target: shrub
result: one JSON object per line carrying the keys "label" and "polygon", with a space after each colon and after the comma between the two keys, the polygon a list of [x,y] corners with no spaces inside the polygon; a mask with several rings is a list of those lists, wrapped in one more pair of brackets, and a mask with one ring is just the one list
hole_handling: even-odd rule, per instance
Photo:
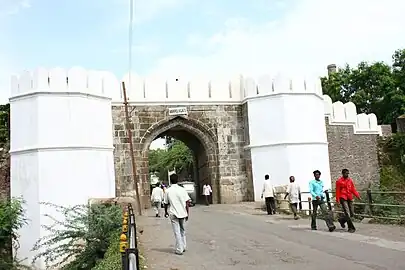
{"label": "shrub", "polygon": [[382,188],[389,190],[403,190],[405,187],[405,134],[399,133],[394,135],[380,140],[379,143],[379,162],[381,167],[380,178],[380,184]]}
{"label": "shrub", "polygon": [[[97,263],[96,267],[93,268],[93,270],[112,270],[121,269],[122,267],[122,259],[121,254],[119,251],[119,239],[121,232],[120,230],[118,231],[112,235],[110,247],[108,249],[103,260],[101,260]],[[140,269],[142,269],[146,268],[146,261],[144,257],[142,255],[142,250],[138,242],[139,254],[139,259]]]}
{"label": "shrub", "polygon": [[111,238],[111,234],[120,229],[122,220],[122,211],[119,206],[105,205],[79,205],[69,208],[46,203],[46,205],[53,207],[66,218],[63,222],[49,216],[55,223],[51,226],[43,226],[49,233],[49,235],[39,240],[33,249],[39,252],[33,261],[43,258],[47,266],[59,269],[84,270],[91,269],[95,266],[97,261],[103,258],[105,253],[110,245]]}
{"label": "shrub", "polygon": [[17,250],[18,248],[18,236],[17,231],[28,223],[25,217],[25,212],[23,208],[23,199],[4,199],[0,201],[0,269],[15,269],[19,266],[19,262],[14,259],[12,255],[12,249]]}
{"label": "shrub", "polygon": [[114,270],[122,268],[121,254],[119,251],[119,246],[120,230],[117,231],[111,235],[110,241],[110,245],[106,252],[103,260],[98,261],[96,265],[93,269],[94,270]]}

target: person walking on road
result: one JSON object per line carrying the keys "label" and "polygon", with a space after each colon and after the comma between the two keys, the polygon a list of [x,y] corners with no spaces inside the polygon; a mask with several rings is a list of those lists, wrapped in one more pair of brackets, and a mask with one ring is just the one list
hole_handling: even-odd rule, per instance
{"label": "person walking on road", "polygon": [[289,199],[290,207],[294,215],[294,219],[297,220],[299,219],[297,212],[298,212],[298,205],[301,201],[301,198],[300,187],[295,181],[295,177],[293,176],[291,176],[289,177],[290,183],[287,188],[285,197],[284,198],[285,201],[289,195]]}
{"label": "person walking on road", "polygon": [[167,189],[164,195],[165,213],[165,217],[170,219],[175,239],[175,254],[182,255],[186,250],[186,224],[188,220],[189,214],[189,210],[191,199],[185,189],[177,184],[178,182],[178,175],[173,173],[170,177],[171,186]]}
{"label": "person walking on road", "polygon": [[349,169],[342,169],[342,175],[336,182],[336,200],[337,204],[340,204],[344,214],[340,216],[339,220],[338,220],[342,228],[345,228],[345,222],[348,226],[348,232],[352,233],[356,230],[351,218],[354,216],[353,195],[359,199],[360,199],[360,195],[356,189],[353,180],[349,176]]}
{"label": "person walking on road", "polygon": [[309,186],[310,193],[312,197],[312,206],[311,230],[317,230],[317,216],[318,206],[320,209],[323,217],[330,232],[333,232],[337,227],[334,225],[332,216],[329,213],[325,202],[324,189],[324,185],[322,180],[320,179],[321,173],[318,169],[313,172],[314,178],[315,179],[310,181]]}
{"label": "person walking on road", "polygon": [[261,196],[262,199],[265,198],[266,209],[269,216],[270,215],[276,214],[276,210],[274,194],[274,188],[271,182],[270,177],[269,175],[265,175],[265,179]]}
{"label": "person walking on road", "polygon": [[205,183],[203,187],[203,195],[205,198],[205,202],[207,206],[210,204],[210,197],[212,193],[212,189],[211,186],[207,183]]}
{"label": "person walking on road", "polygon": [[156,216],[156,217],[160,217],[160,213],[161,205],[163,201],[164,197],[163,195],[164,195],[163,189],[161,188],[159,184],[158,184],[152,189],[151,200],[152,206],[155,212]]}

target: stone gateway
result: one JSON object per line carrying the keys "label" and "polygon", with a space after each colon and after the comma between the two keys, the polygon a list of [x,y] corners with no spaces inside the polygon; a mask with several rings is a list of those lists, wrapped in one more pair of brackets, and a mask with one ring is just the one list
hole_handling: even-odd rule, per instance
{"label": "stone gateway", "polygon": [[[378,125],[375,114],[357,114],[355,103],[332,102],[329,96],[323,95],[319,80],[262,76],[256,80],[239,76],[229,80],[141,78],[134,74],[128,74],[122,79],[126,84],[136,160],[137,179],[139,183],[142,207],[149,207],[150,186],[149,181],[148,152],[151,142],[158,137],[167,135],[183,141],[193,150],[195,157],[195,174],[193,178],[199,187],[208,182],[213,187],[213,203],[234,203],[244,201],[260,200],[261,190],[265,174],[271,174],[275,185],[286,185],[290,175],[294,175],[302,190],[306,191],[314,169],[319,169],[328,189],[343,167],[350,169],[352,176],[359,186],[380,181],[377,154],[377,139],[388,129]],[[128,140],[125,129],[125,116],[120,81],[110,72],[87,71],[81,68],[73,68],[67,71],[59,68],[47,70],[41,68],[31,72],[26,72],[12,78],[11,115],[11,196],[24,196],[27,203],[27,213],[32,222],[30,228],[21,230],[21,256],[32,258],[31,248],[37,239],[46,234],[40,226],[49,224],[42,213],[57,214],[38,202],[51,202],[57,204],[68,205],[88,203],[89,198],[134,197],[136,193],[132,172]]]}

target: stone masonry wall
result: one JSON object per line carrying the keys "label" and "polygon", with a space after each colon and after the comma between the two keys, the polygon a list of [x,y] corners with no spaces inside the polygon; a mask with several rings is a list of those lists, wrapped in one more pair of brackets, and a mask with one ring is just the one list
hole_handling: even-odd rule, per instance
{"label": "stone masonry wall", "polygon": [[378,145],[377,142],[379,135],[367,134],[354,134],[352,125],[329,125],[329,119],[325,118],[329,148],[330,167],[332,183],[339,177],[341,176],[341,170],[345,168],[349,169],[351,176],[355,182],[356,186],[360,189],[367,188],[369,183],[374,185],[379,183]]}
{"label": "stone masonry wall", "polygon": [[[163,132],[179,125],[194,134],[206,148],[213,189],[213,201],[219,203],[231,203],[242,201],[247,188],[246,167],[243,147],[245,143],[241,105],[217,105],[201,106],[197,105],[187,106],[188,112],[188,117],[173,117],[168,115],[168,110],[171,106],[156,105],[158,106],[130,106],[129,110],[131,114],[134,144],[136,159],[137,172],[140,182],[143,207],[149,207],[149,177],[147,160],[149,146],[152,141]],[[125,115],[123,106],[113,106],[114,136],[117,196],[135,196],[134,184],[131,177],[132,173],[129,151],[129,145],[125,130]]]}
{"label": "stone masonry wall", "polygon": [[[245,162],[247,179],[247,192],[245,195],[245,200],[248,201],[253,201],[254,199],[254,193],[253,178],[252,169],[251,152],[250,148],[245,148],[244,151]],[[248,104],[247,102],[242,105],[242,109],[243,125],[245,142],[245,146],[249,146],[250,142],[249,131],[248,110]]]}

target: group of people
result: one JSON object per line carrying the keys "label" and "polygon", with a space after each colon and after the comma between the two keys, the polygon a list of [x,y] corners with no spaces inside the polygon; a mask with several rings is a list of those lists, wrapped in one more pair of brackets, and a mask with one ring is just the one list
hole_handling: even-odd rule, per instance
{"label": "group of people", "polygon": [[[185,230],[189,215],[189,210],[191,202],[191,198],[186,190],[178,184],[178,175],[173,173],[170,177],[171,186],[167,189],[158,186],[153,189],[151,197],[152,204],[155,210],[156,217],[160,217],[159,209],[163,205],[165,217],[170,219],[175,239],[175,254],[182,255],[186,250],[186,237]],[[347,224],[349,233],[355,232],[355,228],[351,219],[354,214],[353,201],[353,196],[360,198],[359,194],[355,187],[353,180],[349,176],[349,170],[343,168],[342,175],[336,182],[336,203],[341,205],[343,213],[339,218],[339,223],[343,229]],[[312,199],[311,201],[312,205],[311,230],[317,230],[317,212],[319,208],[330,232],[334,231],[336,227],[333,222],[333,215],[328,211],[325,198],[324,183],[320,178],[322,173],[318,170],[313,171],[314,179],[309,182],[309,189]],[[295,181],[295,176],[290,176],[285,198],[289,197],[290,206],[294,215],[294,219],[298,219],[298,205],[301,201],[301,194],[300,187]],[[267,212],[270,216],[276,213],[275,196],[275,191],[270,179],[270,175],[265,175],[265,179],[261,197],[265,199]],[[203,193],[206,197],[206,202],[208,205],[208,196],[213,192],[210,186],[205,185],[203,189]]]}
{"label": "group of people", "polygon": [[[349,169],[342,169],[342,175],[336,182],[336,204],[340,205],[343,213],[339,217],[338,221],[343,229],[348,225],[348,232],[352,233],[356,230],[352,220],[354,213],[354,208],[353,201],[354,197],[360,198],[360,194],[356,189],[353,181],[349,176]],[[313,171],[314,179],[309,182],[309,191],[311,195],[312,210],[311,221],[311,230],[317,230],[317,213],[319,208],[328,228],[330,232],[333,232],[336,228],[333,221],[333,214],[329,212],[326,203],[324,184],[320,178],[322,173],[318,170]],[[289,177],[290,182],[287,188],[284,199],[289,198],[290,207],[295,219],[299,219],[298,212],[298,206],[301,201],[301,193],[299,184],[296,183],[294,175]],[[270,179],[270,175],[265,175],[265,179],[261,197],[265,199],[266,208],[269,215],[272,215],[276,213],[275,198],[275,191]]]}

